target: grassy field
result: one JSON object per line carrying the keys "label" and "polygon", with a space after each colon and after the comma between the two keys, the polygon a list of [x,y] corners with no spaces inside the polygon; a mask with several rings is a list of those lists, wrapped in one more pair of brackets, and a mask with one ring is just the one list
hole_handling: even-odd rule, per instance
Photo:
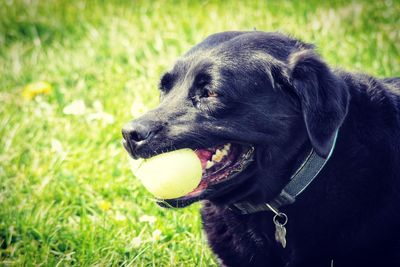
{"label": "grassy field", "polygon": [[[179,55],[211,33],[227,30],[249,30],[282,31],[316,44],[319,52],[329,64],[355,71],[363,71],[380,77],[400,75],[400,4],[398,0],[376,1],[337,1],[321,4],[317,1],[198,1],[55,1],[23,1],[1,0],[0,5],[0,266],[38,265],[51,266],[77,265],[82,266],[215,266],[216,262],[207,246],[198,213],[198,204],[182,210],[164,210],[158,207],[130,172],[127,154],[122,147],[120,129],[125,122],[157,104],[158,97],[157,86],[159,75],[168,68]],[[22,92],[28,83],[46,80],[52,87],[48,93],[29,98]]]}

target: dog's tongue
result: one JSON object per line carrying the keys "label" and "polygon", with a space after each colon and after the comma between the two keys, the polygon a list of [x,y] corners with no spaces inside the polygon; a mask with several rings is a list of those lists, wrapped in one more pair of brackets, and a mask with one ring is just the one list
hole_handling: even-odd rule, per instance
{"label": "dog's tongue", "polygon": [[202,169],[204,170],[206,167],[207,161],[211,159],[214,152],[207,149],[199,149],[195,151],[195,152],[200,160],[201,161]]}

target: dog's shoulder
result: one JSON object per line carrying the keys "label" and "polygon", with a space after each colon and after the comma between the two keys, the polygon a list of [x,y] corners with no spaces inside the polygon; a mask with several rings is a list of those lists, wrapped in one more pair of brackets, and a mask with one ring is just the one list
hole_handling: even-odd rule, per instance
{"label": "dog's shoulder", "polygon": [[394,78],[386,78],[380,79],[364,73],[351,73],[338,69],[335,70],[335,74],[346,83],[351,96],[356,104],[366,109],[375,107],[376,110],[386,110],[385,113],[389,112],[393,114],[400,113],[400,108],[399,104],[400,98],[400,78],[392,77]]}

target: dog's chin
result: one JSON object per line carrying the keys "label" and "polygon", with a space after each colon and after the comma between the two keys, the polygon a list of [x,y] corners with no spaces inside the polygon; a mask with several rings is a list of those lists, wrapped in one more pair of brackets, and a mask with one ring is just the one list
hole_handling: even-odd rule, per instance
{"label": "dog's chin", "polygon": [[161,206],[167,208],[182,208],[200,200],[220,198],[232,191],[236,189],[248,179],[252,172],[251,170],[256,168],[249,167],[254,164],[254,155],[255,150],[253,146],[231,143],[226,144],[204,149],[198,149],[195,151],[201,162],[203,171],[200,183],[193,191],[181,197],[173,199],[160,199],[156,202]]}

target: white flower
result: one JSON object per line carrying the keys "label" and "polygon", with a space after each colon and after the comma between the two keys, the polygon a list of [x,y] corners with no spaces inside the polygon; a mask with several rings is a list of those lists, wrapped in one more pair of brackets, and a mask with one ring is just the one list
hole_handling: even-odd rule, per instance
{"label": "white flower", "polygon": [[140,236],[136,237],[134,237],[131,242],[131,244],[133,248],[137,248],[140,247],[141,243],[142,245],[142,240]]}
{"label": "white flower", "polygon": [[156,217],[147,215],[142,215],[139,219],[140,222],[147,222],[151,224],[152,224],[156,221]]}
{"label": "white flower", "polygon": [[115,120],[113,116],[113,115],[110,114],[106,112],[104,112],[102,103],[98,100],[95,100],[93,103],[93,109],[96,111],[91,113],[86,117],[90,121],[98,120],[102,121],[107,124],[113,124]]}
{"label": "white flower", "polygon": [[51,142],[51,147],[52,151],[53,151],[59,154],[63,154],[64,152],[64,150],[61,142],[57,139],[52,139]]}
{"label": "white flower", "polygon": [[92,113],[87,116],[88,121],[101,120],[107,124],[113,124],[115,120],[114,121],[114,117],[110,114],[105,112],[95,112],[97,113]]}
{"label": "white flower", "polygon": [[[115,121],[114,116],[104,111],[103,112],[103,107],[102,103],[98,100],[93,101],[93,107],[89,109],[86,106],[83,100],[79,99],[81,100],[76,100],[64,107],[63,112],[64,114],[69,115],[83,115],[87,114],[86,118],[87,118],[88,121],[93,121],[97,120],[102,121],[107,124],[113,124]],[[90,112],[89,111],[95,111],[93,112],[88,113]]]}
{"label": "white flower", "polygon": [[162,235],[162,233],[159,229],[155,229],[157,230],[154,230],[152,234],[152,238],[153,242],[155,242],[161,239]]}
{"label": "white flower", "polygon": [[74,101],[68,105],[64,107],[63,112],[64,114],[69,115],[82,115],[86,113],[86,106],[83,100],[81,99]]}
{"label": "white flower", "polygon": [[126,216],[119,212],[118,211],[115,215],[115,220],[118,221],[124,221],[126,220]]}

